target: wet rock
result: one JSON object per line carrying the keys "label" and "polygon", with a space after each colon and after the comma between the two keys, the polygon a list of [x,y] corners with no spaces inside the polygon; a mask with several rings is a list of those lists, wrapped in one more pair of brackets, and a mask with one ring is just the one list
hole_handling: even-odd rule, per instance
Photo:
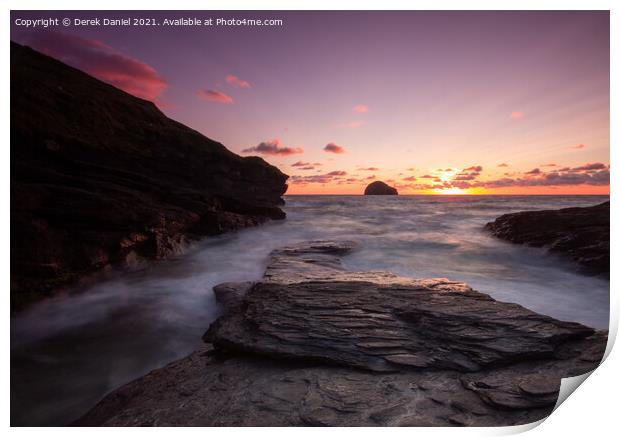
{"label": "wet rock", "polygon": [[610,265],[610,202],[605,202],[598,205],[582,208],[577,207],[554,210],[528,211],[502,215],[492,222],[486,224],[485,228],[497,237],[514,243],[537,247],[545,247],[552,253],[557,253],[567,257],[578,264],[583,272],[592,274],[609,275]]}
{"label": "wet rock", "polygon": [[349,242],[309,242],[273,251],[263,282],[226,284],[216,287],[218,298],[233,302],[206,333],[206,348],[114,391],[75,424],[79,425],[132,426],[144,425],[189,426],[489,426],[524,424],[538,420],[550,413],[557,399],[561,377],[578,375],[594,369],[603,356],[607,335],[575,323],[562,322],[530,311],[518,305],[499,302],[459,282],[442,279],[411,279],[384,272],[345,272],[339,258],[355,246]]}
{"label": "wet rock", "polygon": [[108,266],[129,263],[143,258],[158,259],[175,252],[189,239],[216,234],[262,223],[267,220],[284,218],[281,195],[285,192],[287,176],[258,157],[240,157],[229,151],[224,146],[165,116],[153,103],[132,96],[64,64],[20,45],[11,43],[11,285],[13,306],[67,285]]}
{"label": "wet rock", "polygon": [[385,183],[381,181],[376,181],[371,183],[365,188],[364,195],[398,195],[396,188],[389,186]]}

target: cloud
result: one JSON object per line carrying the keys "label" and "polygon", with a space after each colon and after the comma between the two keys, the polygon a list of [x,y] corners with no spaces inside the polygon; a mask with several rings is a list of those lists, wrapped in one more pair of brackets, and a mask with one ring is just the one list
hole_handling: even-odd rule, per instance
{"label": "cloud", "polygon": [[380,169],[376,167],[367,167],[365,168],[359,168],[359,170],[364,171],[377,171]]}
{"label": "cloud", "polygon": [[408,181],[412,182],[417,180],[415,176],[411,176],[407,177],[402,180],[407,181]]}
{"label": "cloud", "polygon": [[599,162],[597,163],[588,163],[578,167],[572,168],[571,171],[575,171],[579,172],[579,171],[600,170],[608,168],[606,167],[608,166],[604,164]]}
{"label": "cloud", "polygon": [[586,147],[586,145],[582,144],[578,144],[576,145],[570,146],[569,149],[578,149],[576,150],[585,149]]}
{"label": "cloud", "polygon": [[467,171],[480,172],[483,170],[483,167],[478,165],[476,166],[472,166],[463,170],[463,171]]}
{"label": "cloud", "polygon": [[333,178],[331,176],[323,175],[312,175],[306,176],[294,175],[290,177],[289,182],[292,184],[301,185],[305,185],[310,183],[314,183],[325,184],[331,182]]}
{"label": "cloud", "polygon": [[24,43],[45,54],[60,60],[124,91],[137,97],[148,100],[155,101],[166,88],[168,84],[153,67],[142,61],[124,54],[100,41],[67,34],[50,31],[51,32],[38,32],[25,35]]}
{"label": "cloud", "polygon": [[549,163],[547,164],[542,164],[541,167],[555,167],[558,165],[554,163]]}
{"label": "cloud", "polygon": [[301,161],[297,161],[291,165],[291,167],[295,167],[299,169],[300,170],[314,170],[316,167],[322,165],[319,163],[314,163],[314,164],[306,162]]}
{"label": "cloud", "polygon": [[198,90],[197,95],[202,99],[219,103],[230,104],[235,103],[232,97],[220,91],[214,90]]}
{"label": "cloud", "polygon": [[251,88],[251,87],[250,83],[244,80],[242,80],[238,77],[234,75],[228,75],[224,78],[227,83],[239,88]]}
{"label": "cloud", "polygon": [[513,111],[512,113],[511,111],[510,117],[513,119],[519,119],[523,117],[524,115],[524,113],[519,111]]}
{"label": "cloud", "polygon": [[497,166],[499,167],[506,167],[510,166],[506,163],[502,163]]}
{"label": "cloud", "polygon": [[475,180],[480,173],[476,172],[472,172],[474,173],[468,173],[470,174],[463,173],[456,175],[453,179],[453,181],[464,181]]}
{"label": "cloud", "polygon": [[347,172],[345,171],[333,171],[326,174],[329,176],[343,176],[347,175]]}
{"label": "cloud", "polygon": [[346,153],[346,152],[345,148],[341,146],[334,143],[328,143],[324,148],[323,150],[330,153],[341,154]]}
{"label": "cloud", "polygon": [[364,179],[368,180],[371,180],[376,179],[376,175],[372,174],[374,175],[369,176]]}
{"label": "cloud", "polygon": [[242,150],[242,153],[257,153],[267,155],[279,155],[286,156],[294,154],[298,154],[303,153],[304,149],[300,147],[282,147],[279,139],[275,139],[259,143],[257,146]]}
{"label": "cloud", "polygon": [[361,127],[364,123],[365,122],[358,120],[354,120],[356,121],[352,121],[345,123],[338,124],[337,127],[344,128],[348,128],[353,129]]}
{"label": "cloud", "polygon": [[353,107],[353,112],[360,113],[365,113],[369,111],[369,109],[367,105],[361,104],[359,104]]}
{"label": "cloud", "polygon": [[610,175],[608,170],[602,170],[592,174],[588,173],[567,173],[551,172],[543,175],[539,178],[528,178],[524,179],[518,178],[517,179],[507,178],[496,180],[480,182],[475,185],[476,187],[495,188],[521,186],[551,186],[574,185],[596,185],[600,186],[609,185],[610,179]]}
{"label": "cloud", "polygon": [[586,185],[595,185],[600,186],[609,185],[610,179],[610,175],[609,166],[603,163],[589,163],[583,165],[571,168],[565,167],[558,170],[554,170],[545,173],[536,168],[524,174],[533,176],[524,178],[513,178],[511,177],[487,181],[479,181],[471,185],[472,187],[495,188],[509,187],[542,186]]}
{"label": "cloud", "polygon": [[456,181],[468,181],[475,180],[479,176],[483,169],[483,167],[479,165],[475,165],[467,168],[455,175],[455,177],[451,180]]}

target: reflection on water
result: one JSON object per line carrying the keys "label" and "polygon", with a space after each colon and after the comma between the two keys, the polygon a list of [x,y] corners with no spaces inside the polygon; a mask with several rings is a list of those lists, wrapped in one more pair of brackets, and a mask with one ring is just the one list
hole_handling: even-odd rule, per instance
{"label": "reflection on water", "polygon": [[531,309],[560,319],[576,321],[598,328],[607,328],[609,305],[609,281],[573,273],[571,264],[540,251],[499,241],[484,232],[482,226],[499,215],[522,210],[594,205],[609,198],[596,196],[484,196],[409,196],[387,197],[339,196],[287,196],[288,220],[199,242],[177,257],[129,272],[121,272],[79,293],[45,300],[11,319],[11,425],[63,425],[79,417],[109,391],[149,371],[188,354],[200,343],[201,336],[218,312],[211,289],[220,282],[257,279],[262,276],[268,253],[274,248],[297,241],[331,238],[356,240],[360,248],[343,260],[350,270],[389,270],[402,275],[417,277],[446,277],[466,282],[476,289],[501,300],[519,303]]}

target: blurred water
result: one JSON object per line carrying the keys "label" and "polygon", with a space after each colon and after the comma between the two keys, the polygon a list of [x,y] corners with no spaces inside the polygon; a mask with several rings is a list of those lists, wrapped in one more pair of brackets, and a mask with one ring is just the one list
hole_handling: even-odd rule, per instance
{"label": "blurred water", "polygon": [[194,245],[177,257],[131,271],[117,273],[79,293],[45,300],[11,319],[11,425],[63,425],[79,417],[111,390],[154,369],[190,353],[200,342],[201,336],[219,312],[210,288],[219,282],[257,279],[262,276],[268,253],[274,248],[297,241],[329,238],[355,240],[361,247],[343,260],[350,270],[388,270],[411,277],[446,277],[466,282],[476,289],[501,300],[519,303],[535,311],[599,328],[607,328],[609,311],[609,281],[576,274],[572,265],[541,250],[506,243],[489,236],[482,228],[485,223],[504,213],[525,210],[593,205],[608,200],[607,196],[388,196],[287,196],[287,220],[204,241]]}

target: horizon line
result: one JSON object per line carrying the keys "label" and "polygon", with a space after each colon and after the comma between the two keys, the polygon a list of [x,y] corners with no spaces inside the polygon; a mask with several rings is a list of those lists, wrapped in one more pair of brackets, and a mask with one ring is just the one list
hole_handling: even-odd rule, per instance
{"label": "horizon line", "polygon": [[[581,193],[565,194],[561,193],[555,194],[484,194],[444,194],[438,193],[436,194],[408,194],[386,195],[384,196],[391,197],[424,196],[433,197],[470,197],[477,196],[475,197],[508,196],[524,196],[535,197],[548,196],[582,197],[586,196],[593,197],[610,197],[610,193],[606,194],[588,194]],[[286,193],[282,196],[356,196],[373,197],[373,195],[357,194],[329,193],[308,193],[288,194]]]}

